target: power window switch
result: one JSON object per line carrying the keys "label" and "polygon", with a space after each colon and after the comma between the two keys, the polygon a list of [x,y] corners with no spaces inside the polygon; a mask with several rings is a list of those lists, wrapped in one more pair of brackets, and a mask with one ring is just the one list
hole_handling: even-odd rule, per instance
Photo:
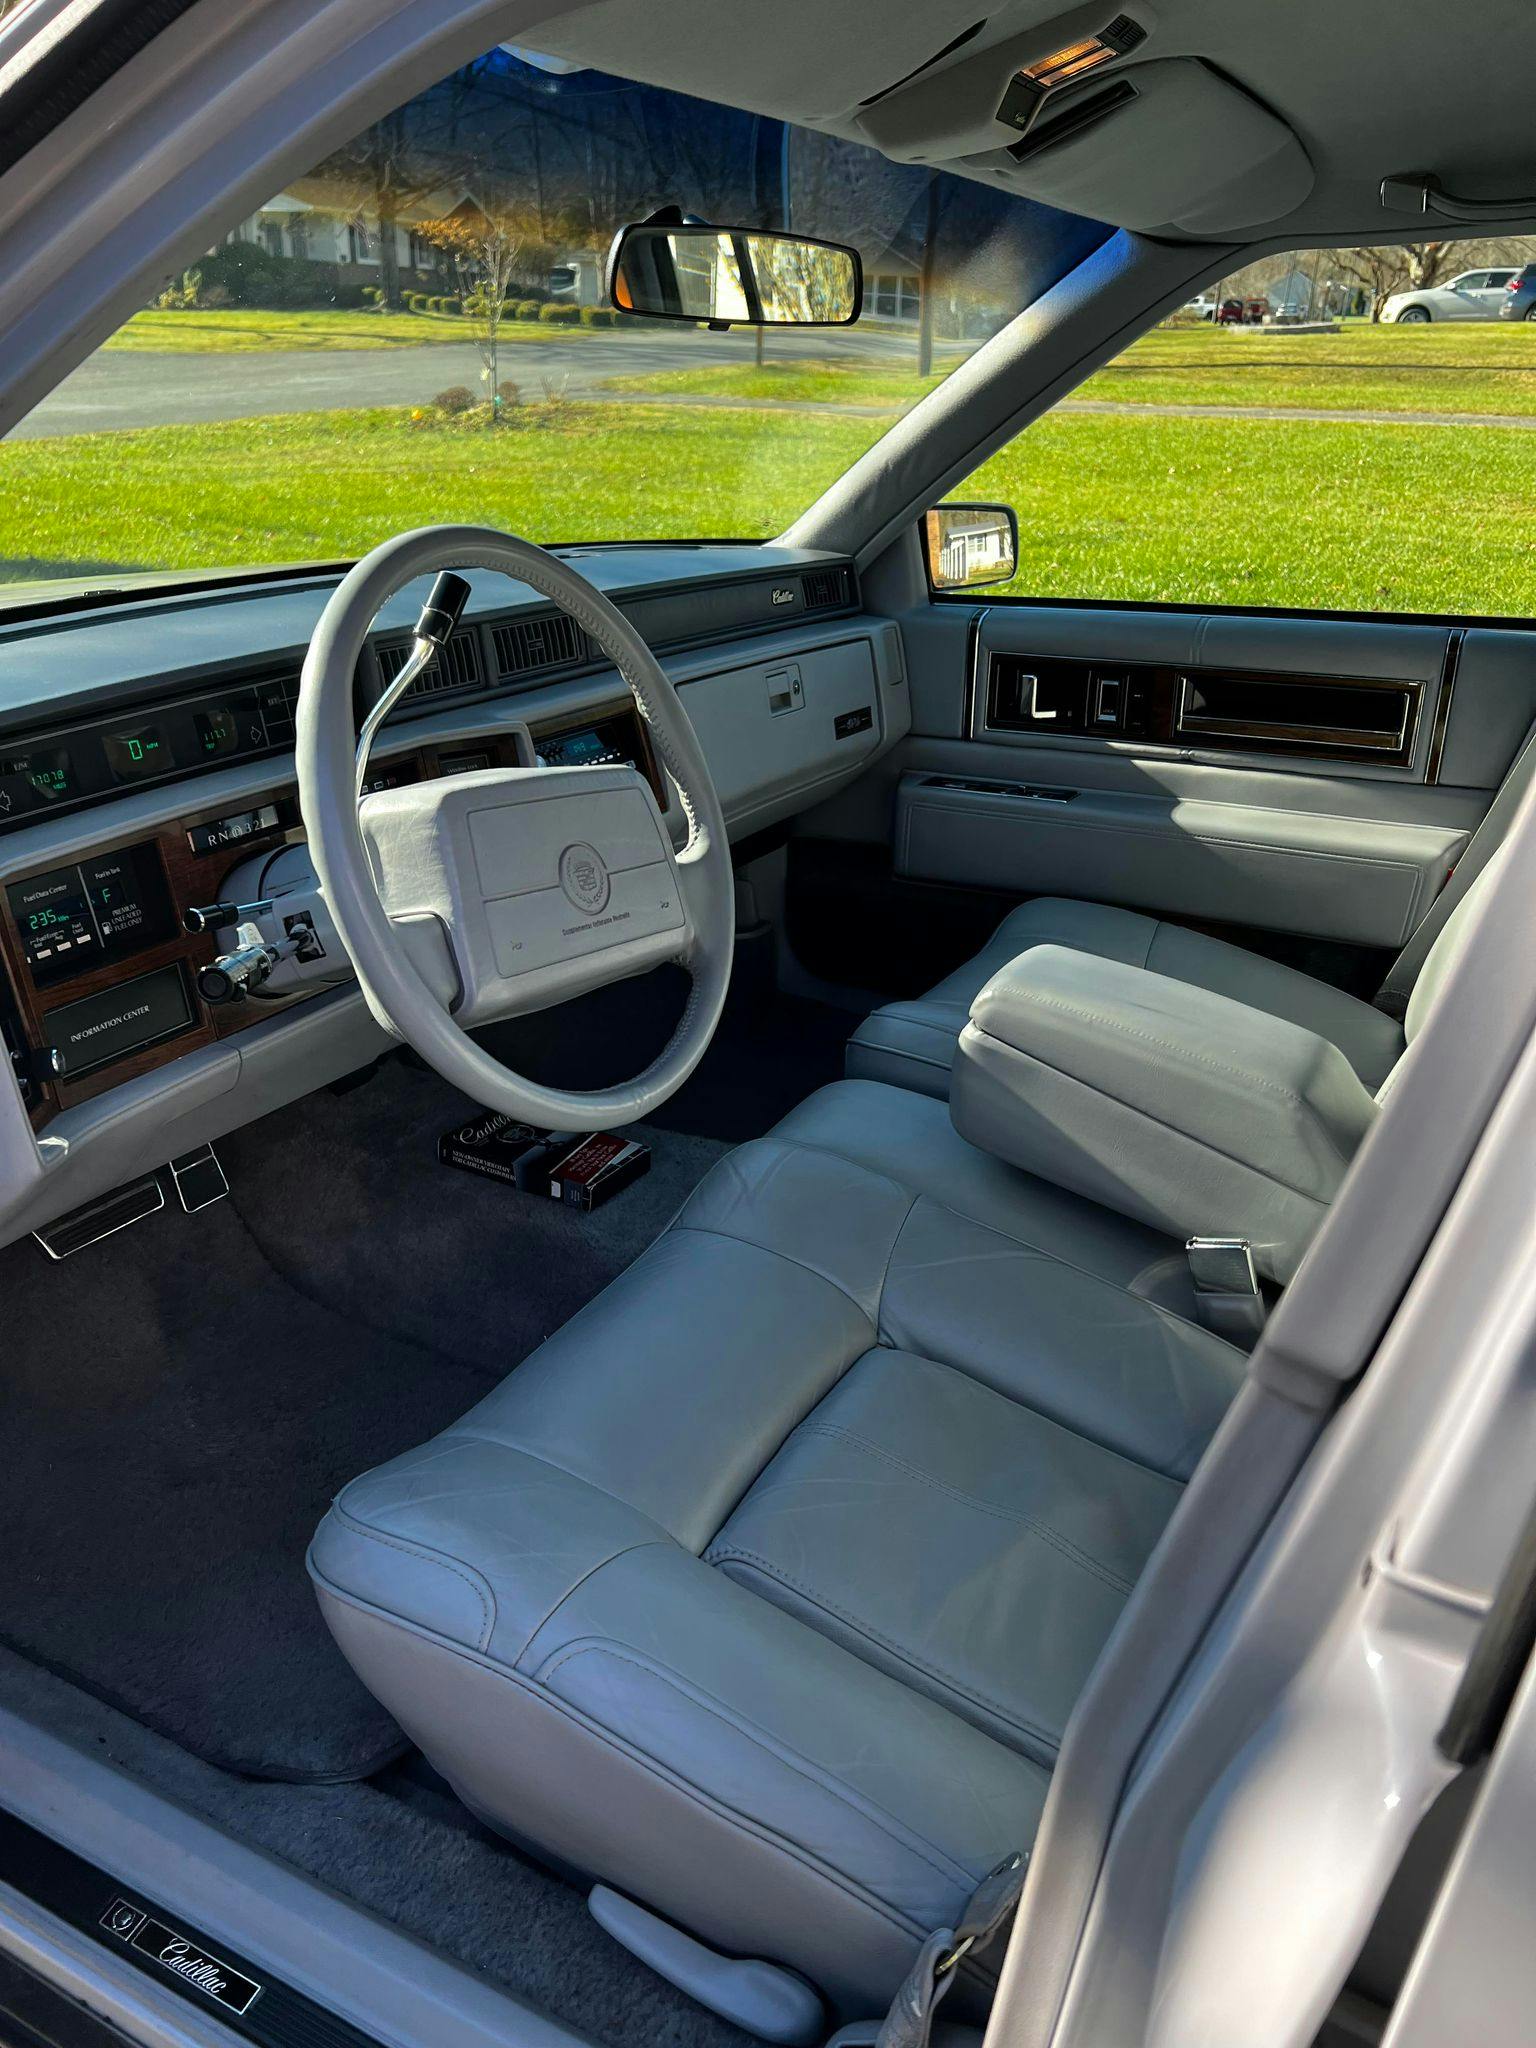
{"label": "power window switch", "polygon": [[1098,675],[1095,680],[1093,707],[1093,725],[1099,728],[1119,727],[1122,719],[1126,689],[1125,677],[1118,675]]}

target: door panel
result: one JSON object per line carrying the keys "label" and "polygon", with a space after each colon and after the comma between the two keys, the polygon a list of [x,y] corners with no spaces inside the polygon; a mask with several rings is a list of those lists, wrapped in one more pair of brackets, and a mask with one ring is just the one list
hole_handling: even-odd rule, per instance
{"label": "door panel", "polygon": [[1536,632],[1381,621],[1018,604],[935,604],[905,620],[914,732],[848,797],[805,822],[820,837],[887,840],[897,877],[1009,895],[1069,894],[1180,918],[1395,950],[1419,922],[1478,822],[1536,713]]}

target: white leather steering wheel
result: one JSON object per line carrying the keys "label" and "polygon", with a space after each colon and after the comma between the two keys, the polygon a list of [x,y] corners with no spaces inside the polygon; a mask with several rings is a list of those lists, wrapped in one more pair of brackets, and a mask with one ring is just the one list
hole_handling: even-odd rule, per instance
{"label": "white leather steering wheel", "polygon": [[[734,937],[732,868],[723,814],[701,749],[677,693],[635,627],[582,574],[529,541],[479,526],[439,526],[402,534],[371,552],[345,577],[325,607],[305,660],[297,717],[297,761],[301,812],[327,904],[375,1017],[473,1100],[534,1126],[578,1130],[634,1121],[660,1105],[688,1078],[714,1036],[728,988]],[[441,570],[498,569],[550,598],[582,626],[623,675],[687,819],[687,841],[676,855],[650,785],[631,767],[523,768],[484,771],[355,798],[353,679],[370,629],[384,602],[411,580]],[[685,966],[692,986],[674,1036],[656,1060],[630,1083],[591,1092],[549,1089],[505,1068],[468,1035],[477,1026],[560,1001],[669,960]]]}

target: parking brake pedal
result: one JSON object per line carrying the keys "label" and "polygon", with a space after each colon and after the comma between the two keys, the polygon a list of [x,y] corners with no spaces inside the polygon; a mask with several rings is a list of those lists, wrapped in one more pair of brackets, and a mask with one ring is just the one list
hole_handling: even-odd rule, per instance
{"label": "parking brake pedal", "polygon": [[205,1145],[170,1162],[170,1169],[181,1205],[185,1213],[194,1214],[223,1198],[229,1192],[227,1177],[211,1145]]}
{"label": "parking brake pedal", "polygon": [[801,2048],[823,2039],[826,2022],[820,1997],[805,1980],[778,1965],[762,1960],[725,1957],[607,1886],[596,1885],[589,1895],[588,1906],[595,1920],[626,1949],[691,1998],[761,2040]]}

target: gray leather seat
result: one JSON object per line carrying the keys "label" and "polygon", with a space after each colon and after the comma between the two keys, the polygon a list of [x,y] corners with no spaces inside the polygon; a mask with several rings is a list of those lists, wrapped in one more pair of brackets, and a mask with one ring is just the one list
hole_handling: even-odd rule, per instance
{"label": "gray leather seat", "polygon": [[640,1900],[720,1948],[793,1966],[818,1984],[843,2016],[881,2011],[927,1931],[952,1922],[976,1881],[1033,1835],[1068,1712],[1244,1371],[1244,1354],[1197,1323],[1182,1250],[1170,1239],[1007,1166],[959,1137],[944,1103],[904,1089],[846,1080],[813,1096],[768,1136],[721,1161],[654,1247],[456,1426],[346,1488],[314,1539],[310,1568],[335,1637],[363,1679],[476,1812],[507,1833]]}
{"label": "gray leather seat", "polygon": [[978,993],[993,976],[1035,945],[1061,946],[1147,970],[1237,1001],[1309,1030],[1341,1049],[1368,1090],[1379,1088],[1405,1049],[1404,1027],[1384,1011],[1300,972],[1229,943],[1145,915],[1097,903],[1038,897],[1010,912],[982,950],[923,997],[882,1007],[864,1021],[849,1041],[846,1069],[850,1076],[885,1081],[937,1096],[947,1095],[957,1039]]}

